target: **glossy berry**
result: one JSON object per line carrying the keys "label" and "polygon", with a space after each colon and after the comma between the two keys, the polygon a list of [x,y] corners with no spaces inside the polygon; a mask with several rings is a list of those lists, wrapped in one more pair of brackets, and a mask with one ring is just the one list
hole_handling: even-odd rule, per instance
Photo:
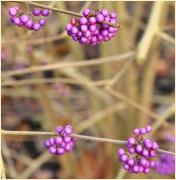
{"label": "glossy berry", "polygon": [[23,15],[20,17],[20,21],[23,23],[27,23],[28,19],[29,21],[29,16],[27,15]]}
{"label": "glossy berry", "polygon": [[98,14],[96,17],[97,22],[100,23],[104,21],[104,16],[102,14]]}
{"label": "glossy berry", "polygon": [[133,137],[131,137],[128,139],[128,143],[131,145],[134,145],[136,141]]}
{"label": "glossy berry", "polygon": [[44,26],[46,24],[46,20],[45,19],[41,19],[37,22],[42,26]]}
{"label": "glossy berry", "polygon": [[86,18],[88,16],[91,11],[88,9],[84,9],[83,12],[83,14]]}
{"label": "glossy berry", "polygon": [[41,10],[41,15],[44,16],[48,16],[49,14],[49,10],[48,9],[45,9]]}
{"label": "glossy berry", "polygon": [[41,26],[39,23],[34,23],[32,28],[33,28],[34,31],[36,31],[40,30]]}
{"label": "glossy berry", "polygon": [[18,13],[18,9],[14,7],[13,7],[9,9],[9,15],[15,17]]}
{"label": "glossy berry", "polygon": [[37,8],[35,8],[32,10],[32,14],[35,16],[39,16],[41,14],[41,10]]}
{"label": "glossy berry", "polygon": [[14,19],[14,24],[16,25],[20,25],[21,23],[20,18],[16,17]]}

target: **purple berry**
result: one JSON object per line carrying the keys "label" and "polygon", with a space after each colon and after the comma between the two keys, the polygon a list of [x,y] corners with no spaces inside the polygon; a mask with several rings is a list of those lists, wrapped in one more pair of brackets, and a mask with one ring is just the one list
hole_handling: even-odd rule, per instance
{"label": "purple berry", "polygon": [[156,155],[156,151],[152,150],[151,150],[149,154],[151,158],[152,157],[155,157]]}
{"label": "purple berry", "polygon": [[108,16],[108,11],[106,9],[102,9],[104,10],[101,10],[101,14],[105,17]]}
{"label": "purple berry", "polygon": [[148,150],[147,149],[143,149],[142,154],[144,157],[148,158],[149,154]]}
{"label": "purple berry", "polygon": [[101,35],[105,37],[108,35],[108,31],[106,30],[102,30]]}
{"label": "purple berry", "polygon": [[91,35],[91,33],[88,29],[84,34],[85,37],[90,37]]}
{"label": "purple berry", "polygon": [[135,151],[134,147],[130,147],[132,148],[128,148],[128,152],[131,154],[134,154],[135,152]]}
{"label": "purple berry", "polygon": [[69,143],[71,141],[71,137],[67,136],[65,137],[64,138],[64,142]]}
{"label": "purple berry", "polygon": [[149,168],[145,168],[143,172],[146,174],[147,174],[151,171],[150,170]]}
{"label": "purple berry", "polygon": [[135,164],[135,160],[134,159],[130,159],[127,161],[128,165],[133,166]]}
{"label": "purple berry", "polygon": [[62,142],[61,145],[62,148],[65,148],[66,143],[64,142]]}
{"label": "purple berry", "polygon": [[113,19],[117,18],[116,17],[116,13],[115,12],[111,12],[113,13],[110,13],[110,17]]}
{"label": "purple berry", "polygon": [[45,142],[45,146],[48,147],[50,146],[50,144],[49,140],[46,140]]}
{"label": "purple berry", "polygon": [[14,17],[10,17],[10,22],[14,24],[14,20],[15,18]]}
{"label": "purple berry", "polygon": [[82,42],[80,43],[86,43],[87,39],[84,37],[82,37],[80,41]]}
{"label": "purple berry", "polygon": [[114,28],[110,26],[108,29],[109,32],[112,33],[114,32]]}
{"label": "purple berry", "polygon": [[135,166],[134,165],[132,169],[134,173],[138,173],[139,171],[139,167],[140,166],[136,165]]}
{"label": "purple berry", "polygon": [[76,34],[78,32],[78,28],[74,26],[71,28],[71,32],[74,34]]}
{"label": "purple berry", "polygon": [[150,139],[146,138],[145,140],[144,138],[144,145],[145,147],[150,149],[152,146],[152,141]]}
{"label": "purple berry", "polygon": [[41,26],[39,23],[34,23],[33,26],[33,30],[36,31],[40,30]]}
{"label": "purple berry", "polygon": [[141,128],[140,130],[140,134],[145,135],[147,132],[145,128]]}
{"label": "purple berry", "polygon": [[84,25],[88,22],[87,18],[83,17],[82,16],[79,20],[80,24],[83,25]]}
{"label": "purple berry", "polygon": [[123,167],[125,170],[129,170],[129,168],[130,168],[128,164],[124,164]]}
{"label": "purple berry", "polygon": [[119,148],[121,149],[118,149],[118,155],[123,155],[125,152],[123,148]]}
{"label": "purple berry", "polygon": [[155,142],[152,143],[152,148],[153,150],[157,150],[159,147],[157,143]]}
{"label": "purple berry", "polygon": [[38,21],[41,26],[44,26],[46,24],[46,20],[45,19],[41,19]]}
{"label": "purple berry", "polygon": [[131,138],[128,138],[128,143],[132,145],[133,145],[137,142],[136,141],[133,137],[129,137]]}
{"label": "purple berry", "polygon": [[56,133],[59,134],[63,131],[63,127],[61,126],[57,126],[56,129]]}
{"label": "purple berry", "polygon": [[124,162],[126,162],[128,160],[128,156],[124,154],[123,154],[120,159]]}
{"label": "purple berry", "polygon": [[97,29],[96,25],[90,25],[89,28],[90,31],[93,32]]}
{"label": "purple berry", "polygon": [[83,14],[86,18],[88,16],[91,11],[88,9],[84,9],[83,12]]}
{"label": "purple berry", "polygon": [[87,25],[81,25],[80,27],[82,32],[86,32],[88,30]]}
{"label": "purple berry", "polygon": [[151,168],[155,167],[155,161],[150,161],[150,166]]}
{"label": "purple berry", "polygon": [[13,7],[9,9],[9,15],[15,17],[17,15],[18,11],[16,8]]}
{"label": "purple berry", "polygon": [[147,160],[145,158],[141,158],[140,160],[140,164],[144,167],[146,167],[147,163]]}
{"label": "purple berry", "polygon": [[14,24],[16,25],[20,25],[21,21],[20,23],[20,18],[16,17],[14,19]]}
{"label": "purple berry", "polygon": [[96,18],[94,17],[90,17],[89,20],[90,24],[96,24]]}
{"label": "purple berry", "polygon": [[80,31],[78,31],[77,35],[79,38],[83,36],[81,35],[84,34]]}
{"label": "purple berry", "polygon": [[34,8],[32,12],[34,16],[39,16],[41,12],[41,10],[37,8]]}
{"label": "purple berry", "polygon": [[65,150],[69,152],[72,150],[72,144],[71,146],[68,142],[65,147]]}
{"label": "purple berry", "polygon": [[63,148],[57,148],[57,154],[59,155],[63,155],[65,151],[64,150]]}
{"label": "purple berry", "polygon": [[110,17],[108,15],[106,18],[105,16],[105,21],[108,22],[110,21]]}
{"label": "purple berry", "polygon": [[146,129],[147,132],[151,132],[152,131],[152,127],[151,126],[147,126]]}
{"label": "purple berry", "polygon": [[48,16],[49,14],[49,10],[48,9],[45,9],[41,10],[42,17],[43,16]]}
{"label": "purple berry", "polygon": [[66,26],[66,30],[69,31],[71,31],[72,25],[71,24],[67,24]]}
{"label": "purple berry", "polygon": [[50,138],[49,141],[50,145],[54,145],[55,143],[55,139],[54,138]]}
{"label": "purple berry", "polygon": [[52,154],[56,154],[56,147],[52,146],[50,147],[49,148],[49,152]]}
{"label": "purple berry", "polygon": [[144,167],[142,166],[139,167],[139,172],[142,173],[143,173],[144,169]]}
{"label": "purple berry", "polygon": [[137,144],[135,149],[137,153],[143,152],[142,151],[143,149],[141,145],[139,144]]}
{"label": "purple berry", "polygon": [[64,132],[68,135],[70,135],[72,133],[73,129],[71,125],[68,125],[64,127]]}
{"label": "purple berry", "polygon": [[33,25],[33,21],[30,19],[25,23],[25,27],[29,29],[32,29]]}
{"label": "purple berry", "polygon": [[20,21],[23,23],[27,23],[28,19],[29,21],[29,16],[27,15],[23,15],[20,17]]}
{"label": "purple berry", "polygon": [[63,141],[62,137],[58,136],[60,137],[56,137],[55,139],[55,143],[58,145],[60,145]]}
{"label": "purple berry", "polygon": [[71,24],[74,25],[76,25],[76,19],[74,18],[71,19]]}
{"label": "purple berry", "polygon": [[96,17],[96,21],[100,23],[104,21],[104,16],[102,14],[98,14]]}

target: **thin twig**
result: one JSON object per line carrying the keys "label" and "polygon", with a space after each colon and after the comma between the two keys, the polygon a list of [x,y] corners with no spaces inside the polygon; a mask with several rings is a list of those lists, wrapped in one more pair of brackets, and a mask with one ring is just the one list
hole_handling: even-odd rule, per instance
{"label": "thin twig", "polygon": [[127,59],[134,56],[135,54],[134,50],[129,52],[125,53],[109,57],[108,57],[93,59],[90,61],[85,60],[76,62],[71,62],[55,63],[47,65],[45,65],[33,66],[33,67],[20,70],[15,70],[9,71],[2,73],[2,78],[3,76],[16,75],[20,75],[30,73],[42,71],[58,69],[64,68],[75,67],[89,66],[96,65],[104,63],[106,63],[120,61]]}
{"label": "thin twig", "polygon": [[131,64],[134,59],[134,57],[133,57],[129,59],[120,71],[118,71],[115,75],[110,81],[107,85],[108,88],[113,87],[114,84],[117,83],[117,82],[122,76],[126,71]]}
{"label": "thin twig", "polygon": [[175,39],[166,33],[164,32],[158,32],[157,35],[161,38],[165,40],[173,45],[175,45]]}
{"label": "thin twig", "polygon": [[[1,130],[1,134],[4,135],[26,135],[33,136],[40,135],[44,136],[43,135],[49,136],[58,135],[54,132],[45,132],[35,131],[37,132],[33,131],[15,131]],[[126,144],[127,142],[128,141],[120,140],[110,139],[97,137],[89,136],[82,135],[76,134],[71,134],[72,137],[75,137],[81,139],[93,141],[100,142],[104,142],[116,144]],[[168,151],[160,149],[157,151],[167,153],[173,155],[175,155],[175,153]]]}
{"label": "thin twig", "polygon": [[[77,16],[78,17],[82,17],[82,15],[81,14],[66,10],[56,8],[46,5],[45,5],[38,3],[32,2],[28,2],[30,5],[43,8],[51,10],[56,12],[63,13],[69,15]],[[16,1],[19,3],[25,3],[25,0],[24,2],[22,1]]]}
{"label": "thin twig", "polygon": [[[5,81],[1,82],[1,86],[3,87],[10,86],[21,86],[34,84],[41,83],[56,83],[73,84],[84,85],[84,83],[76,81],[76,80],[65,78],[51,78],[47,79],[41,78],[34,78],[36,79],[31,79],[19,80],[15,80]],[[109,83],[110,81],[110,79],[106,79],[108,80],[102,80],[94,81],[92,85],[93,86],[103,86]]]}
{"label": "thin twig", "polygon": [[159,121],[163,121],[163,118],[149,110],[150,109],[143,107],[145,106],[142,106],[136,102],[131,99],[130,99],[124,95],[123,95],[117,91],[112,90],[114,89],[109,88],[105,89],[115,97],[120,99],[126,103],[141,111],[142,111],[148,115],[149,116],[150,116],[155,119]]}
{"label": "thin twig", "polygon": [[[29,4],[35,6],[48,9],[56,12],[63,13],[69,15],[77,16],[78,17],[82,17],[82,15],[81,14],[66,10],[60,9],[45,5],[33,2],[28,2]],[[105,22],[105,21],[101,23],[105,24],[115,27],[119,27],[121,26],[117,23],[118,24],[114,24],[107,22]],[[19,1],[17,2],[24,3],[26,2]]]}

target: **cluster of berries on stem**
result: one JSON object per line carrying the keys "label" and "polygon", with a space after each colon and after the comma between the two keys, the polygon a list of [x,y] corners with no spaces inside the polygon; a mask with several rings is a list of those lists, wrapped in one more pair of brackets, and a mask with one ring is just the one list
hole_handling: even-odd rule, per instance
{"label": "cluster of berries on stem", "polygon": [[125,152],[125,149],[121,148],[118,151],[118,160],[123,163],[123,168],[129,172],[132,173],[144,173],[146,174],[150,172],[150,169],[154,167],[155,165],[155,161],[153,161],[149,158],[152,158],[156,156],[157,155],[157,151],[159,147],[157,143],[156,142],[151,140],[151,138],[147,137],[143,137],[147,134],[151,132],[152,128],[151,126],[147,126],[147,127],[139,129],[135,129],[134,128],[132,137],[128,138],[127,144],[126,144],[128,151]]}
{"label": "cluster of berries on stem", "polygon": [[88,9],[84,9],[83,12],[83,16],[77,19],[76,18],[72,18],[70,22],[66,26],[66,30],[68,35],[71,36],[74,41],[78,41],[82,44],[93,45],[93,46],[98,44],[103,41],[108,41],[112,39],[116,34],[117,33],[119,28],[119,24],[117,22],[116,13],[112,12],[113,13],[110,13],[105,9],[95,11]]}
{"label": "cluster of berries on stem", "polygon": [[45,141],[45,145],[48,149],[51,154],[62,155],[66,152],[71,152],[73,150],[75,143],[78,140],[74,137],[71,137],[71,135],[73,131],[73,129],[71,125],[68,125],[64,126],[57,126],[56,128],[56,132],[58,136],[49,138]]}
{"label": "cluster of berries on stem", "polygon": [[[9,9],[10,21],[11,23],[20,27],[23,27],[28,29],[31,30],[37,31],[41,29],[46,23],[46,19],[44,18],[43,17],[46,17],[49,15],[49,10],[47,9],[34,8],[30,14],[26,13],[26,14],[18,7],[20,6],[14,6]],[[38,16],[43,16],[40,18],[36,19],[36,17],[40,17]]]}

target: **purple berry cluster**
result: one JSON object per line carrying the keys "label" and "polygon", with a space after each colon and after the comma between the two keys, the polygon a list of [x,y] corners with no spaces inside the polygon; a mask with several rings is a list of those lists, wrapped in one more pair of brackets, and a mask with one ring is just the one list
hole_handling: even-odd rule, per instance
{"label": "purple berry cluster", "polygon": [[153,141],[149,138],[143,136],[151,132],[152,128],[151,126],[147,126],[146,128],[136,129],[133,130],[133,134],[132,137],[129,137],[126,145],[128,150],[127,152],[122,148],[121,147],[118,151],[118,160],[123,163],[123,168],[129,172],[132,173],[145,173],[145,174],[149,173],[151,167],[152,169],[155,165],[155,161],[153,161],[149,158],[152,158],[156,156],[158,148],[159,148],[158,144],[154,141]]}
{"label": "purple berry cluster", "polygon": [[165,153],[161,153],[159,158],[156,162],[155,169],[157,173],[164,175],[171,175],[175,173],[175,157],[171,155]]}
{"label": "purple berry cluster", "polygon": [[12,24],[29,29],[30,30],[38,31],[39,30],[44,26],[45,26],[46,22],[45,18],[36,19],[36,17],[41,15],[41,16],[45,17],[49,15],[49,11],[48,9],[44,9],[34,8],[32,12],[32,16],[27,14],[24,14],[22,10],[17,6],[16,6],[9,8],[10,21]]}
{"label": "purple berry cluster", "polygon": [[48,139],[45,141],[45,145],[48,149],[51,154],[62,155],[66,152],[70,152],[72,151],[76,141],[77,141],[77,139],[72,137],[71,136],[72,131],[73,133],[73,129],[71,125],[67,125],[65,126],[60,126],[56,127],[56,132],[58,136],[54,137],[52,137]]}
{"label": "purple berry cluster", "polygon": [[68,35],[71,36],[74,41],[79,41],[79,43],[84,44],[93,45],[93,46],[98,44],[102,42],[103,41],[108,41],[112,39],[116,34],[118,32],[118,28],[119,26],[116,19],[116,13],[112,12],[113,13],[109,13],[106,9],[95,11],[93,11],[89,9],[84,9],[83,14],[83,16],[77,19],[76,18],[72,18],[69,24],[66,25],[66,30]]}

